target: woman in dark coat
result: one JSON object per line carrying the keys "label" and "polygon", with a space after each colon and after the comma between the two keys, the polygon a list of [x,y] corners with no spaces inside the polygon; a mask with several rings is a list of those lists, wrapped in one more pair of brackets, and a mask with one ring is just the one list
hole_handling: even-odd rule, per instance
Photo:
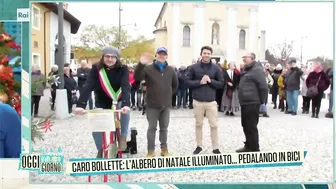
{"label": "woman in dark coat", "polygon": [[315,66],[314,64],[313,70],[308,76],[306,80],[306,83],[308,91],[310,87],[317,86],[318,92],[318,94],[312,97],[312,118],[318,118],[319,116],[320,109],[321,103],[323,96],[325,90],[327,90],[330,84],[330,81],[328,76],[323,70],[321,66],[322,65],[317,64]]}
{"label": "woman in dark coat", "polygon": [[40,69],[38,65],[33,65],[32,68],[31,78],[32,84],[32,96],[31,109],[31,113],[35,116],[33,117],[38,117],[40,101],[42,96],[44,95],[44,90],[46,86],[45,78],[44,74],[42,74]]}
{"label": "woman in dark coat", "polygon": [[276,109],[277,107],[277,103],[278,93],[279,89],[278,82],[277,82],[282,72],[282,66],[279,64],[278,64],[275,69],[273,73],[271,75],[273,79],[273,81],[274,81],[272,86],[270,90],[270,91],[272,95],[272,100],[274,107],[273,105],[273,109]]}
{"label": "woman in dark coat", "polygon": [[53,77],[53,79],[49,79],[49,81],[48,81],[51,86],[50,90],[51,92],[51,110],[54,111],[55,109],[56,90],[58,89],[58,85],[57,80],[55,81],[56,77],[57,79],[58,73],[58,67],[57,65],[53,65],[51,71],[48,75],[49,77]]}
{"label": "woman in dark coat", "polygon": [[236,67],[236,66],[234,62],[230,62],[228,66],[229,66],[229,70],[223,71],[223,75],[225,83],[223,95],[222,96],[221,111],[226,112],[226,115],[234,116],[234,112],[240,111],[239,110],[240,106],[238,96],[238,88],[240,77],[240,73]]}
{"label": "woman in dark coat", "polygon": [[77,83],[73,77],[70,71],[70,68],[68,67],[64,67],[64,87],[67,91],[68,109],[70,115],[73,116],[75,115],[73,114],[72,113],[72,105],[73,107],[72,97],[75,93],[76,95],[77,87]]}

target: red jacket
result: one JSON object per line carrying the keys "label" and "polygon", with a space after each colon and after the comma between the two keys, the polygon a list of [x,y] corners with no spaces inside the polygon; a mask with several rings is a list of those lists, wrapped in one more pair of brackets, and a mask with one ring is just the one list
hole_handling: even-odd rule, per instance
{"label": "red jacket", "polygon": [[129,81],[130,85],[134,85],[135,84],[134,73],[135,72],[129,72]]}

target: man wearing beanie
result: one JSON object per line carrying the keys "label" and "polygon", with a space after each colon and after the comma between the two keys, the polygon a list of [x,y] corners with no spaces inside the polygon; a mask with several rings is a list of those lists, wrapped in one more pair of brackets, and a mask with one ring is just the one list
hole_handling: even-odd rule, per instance
{"label": "man wearing beanie", "polygon": [[156,132],[157,128],[157,123],[159,122],[160,131],[159,134],[159,138],[161,145],[161,156],[168,156],[168,149],[167,142],[168,128],[170,116],[170,109],[172,106],[172,95],[177,91],[178,85],[178,81],[177,76],[174,69],[170,65],[169,67],[167,61],[168,52],[166,48],[162,47],[157,49],[154,62],[150,64],[151,61],[148,55],[143,55],[140,60],[139,64],[135,68],[134,78],[138,81],[145,80],[147,89],[147,97],[146,112],[148,123],[147,139],[148,145],[148,157],[154,157],[155,145]]}
{"label": "man wearing beanie", "polygon": [[[92,68],[86,81],[80,91],[80,95],[75,112],[78,114],[83,114],[88,100],[93,90],[95,93],[95,105],[97,108],[108,109],[121,109],[122,113],[120,117],[121,132],[121,136],[118,142],[118,151],[125,151],[127,146],[126,141],[128,133],[128,128],[130,117],[129,113],[130,109],[130,95],[129,97],[130,92],[129,77],[128,70],[127,66],[122,64],[120,60],[120,52],[117,48],[113,47],[105,47],[102,52],[102,57],[100,61],[92,66]],[[98,132],[92,132],[93,136],[96,146],[98,150],[98,156],[96,157],[101,157],[103,152],[102,145],[102,133]]]}

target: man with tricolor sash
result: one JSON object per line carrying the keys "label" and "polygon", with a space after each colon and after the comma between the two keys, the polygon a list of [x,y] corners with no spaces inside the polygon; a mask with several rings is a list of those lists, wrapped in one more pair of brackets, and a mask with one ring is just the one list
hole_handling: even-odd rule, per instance
{"label": "man with tricolor sash", "polygon": [[145,80],[146,84],[147,97],[146,98],[146,114],[148,122],[147,139],[148,144],[147,148],[148,152],[147,157],[154,157],[155,145],[155,141],[156,135],[157,125],[158,121],[160,130],[159,134],[159,138],[161,145],[161,156],[169,156],[167,142],[168,128],[170,116],[170,110],[172,106],[172,95],[177,91],[178,85],[178,81],[177,76],[173,68],[167,64],[168,51],[165,47],[159,47],[156,52],[155,59],[151,65],[150,54],[145,54],[141,57],[140,62],[136,67],[134,74],[134,78],[138,81]]}
{"label": "man with tricolor sash", "polygon": [[[124,151],[127,146],[127,141],[128,129],[130,117],[129,113],[130,109],[130,90],[128,69],[127,66],[122,64],[120,60],[120,50],[114,47],[105,47],[102,52],[102,57],[98,63],[93,65],[88,77],[80,91],[80,95],[75,112],[78,114],[84,114],[84,109],[92,91],[95,91],[95,107],[105,109],[112,109],[114,110],[121,109],[122,113],[120,117],[116,116],[120,120],[121,130],[121,136],[119,142],[118,151]],[[102,144],[106,133],[92,132],[93,136],[98,152],[98,157],[102,156],[103,149],[105,145]]]}

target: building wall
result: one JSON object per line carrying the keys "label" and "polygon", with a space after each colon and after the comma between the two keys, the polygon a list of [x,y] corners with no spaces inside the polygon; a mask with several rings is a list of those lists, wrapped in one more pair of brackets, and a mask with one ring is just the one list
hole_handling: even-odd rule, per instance
{"label": "building wall", "polygon": [[50,11],[45,14],[46,25],[45,40],[45,59],[44,57],[45,70],[46,74],[50,74],[49,73],[51,69],[50,64],[50,60],[49,62],[51,54],[50,51],[50,24],[51,26],[50,21],[50,16],[52,12]]}
{"label": "building wall", "polygon": [[[214,49],[219,49],[225,54],[221,58],[223,63],[225,58],[228,46],[228,4],[222,3],[206,3],[204,9],[203,25],[204,25],[204,45],[209,45]],[[168,57],[168,61],[172,64],[184,64],[189,65],[198,53],[201,50],[197,48],[194,43],[196,37],[197,38],[195,30],[196,30],[195,25],[196,20],[194,12],[194,3],[178,3],[180,15],[179,19],[180,21],[178,28],[180,41],[182,43],[178,46],[180,54],[179,58],[180,62],[172,62],[171,56]],[[259,23],[257,22],[251,27],[251,16],[250,12],[251,6],[247,5],[238,5],[236,8],[236,28],[237,26],[235,37],[236,47],[235,58],[237,63],[241,63],[241,57],[248,51],[255,52],[258,57],[259,53]],[[166,42],[168,49],[171,53],[173,48],[174,49],[172,41],[176,40],[172,35],[174,29],[173,16],[173,3],[168,3],[167,9],[161,18],[171,18],[167,20],[167,38]],[[182,47],[183,37],[183,27],[187,25],[191,30],[190,43],[191,43],[190,47]],[[219,24],[219,44],[215,45],[211,45],[212,33],[212,26],[215,22]],[[246,33],[245,40],[245,49],[239,49],[239,33],[241,29],[244,29]],[[255,42],[253,46],[250,45],[250,38],[253,37]],[[162,35],[156,37],[162,39]],[[216,56],[218,55],[214,54],[212,55]]]}
{"label": "building wall", "polygon": [[[173,11],[172,9],[172,5],[171,3],[167,3],[167,7],[164,15],[163,16],[164,20],[166,20],[167,26],[166,42],[166,46],[168,49],[168,54],[170,54],[171,54],[172,50],[172,30],[171,26],[173,25],[172,15]],[[170,56],[168,55],[168,60],[167,60],[170,65],[172,62],[172,56]]]}
{"label": "building wall", "polygon": [[157,31],[155,34],[155,40],[154,45],[155,49],[156,49],[163,46],[166,47],[167,47],[167,32],[165,31]]}
{"label": "building wall", "polygon": [[[194,43],[193,38],[197,36],[195,36],[195,30],[194,32],[195,27],[193,10],[194,8],[194,4],[192,3],[180,3],[180,17],[181,15],[180,21],[180,25],[179,30],[181,34],[180,35],[181,40],[180,41],[180,62],[174,64],[181,65],[187,65],[191,64],[192,60],[192,55],[195,47],[193,43]],[[189,27],[190,29],[190,46],[183,46],[183,30],[185,26]]]}
{"label": "building wall", "polygon": [[[48,9],[38,3],[32,3],[32,8],[37,8],[42,16],[36,19],[39,19],[39,27],[34,27],[32,21],[32,26],[31,33],[32,31],[31,38],[31,54],[32,52],[31,59],[31,64],[35,63],[39,64],[42,73],[46,74],[46,69],[45,54],[48,54],[48,52],[45,53],[45,39],[46,33],[48,33],[49,28],[44,26],[44,18],[45,20],[44,13],[49,11],[48,10]],[[33,60],[38,60],[39,58],[39,63],[38,63]],[[46,24],[48,24],[48,22],[46,19]],[[34,58],[32,57],[40,57],[38,58]]]}
{"label": "building wall", "polygon": [[[222,3],[207,3],[205,7],[204,13],[204,17],[205,33],[204,39],[206,44],[203,45],[210,45],[214,48],[220,48],[226,51],[227,41],[227,33],[228,33],[227,29],[228,25],[227,18],[228,13],[226,4]],[[211,45],[212,35],[212,27],[215,22],[219,24],[219,44],[217,45]]]}
{"label": "building wall", "polygon": [[[58,15],[52,12],[50,14],[50,25],[49,46],[50,57],[49,58],[49,71],[51,67],[51,66],[55,64],[55,47],[56,37],[58,33]],[[64,33],[65,41],[65,46],[64,63],[70,63],[71,49],[71,26],[69,22],[65,20],[63,22]]]}

